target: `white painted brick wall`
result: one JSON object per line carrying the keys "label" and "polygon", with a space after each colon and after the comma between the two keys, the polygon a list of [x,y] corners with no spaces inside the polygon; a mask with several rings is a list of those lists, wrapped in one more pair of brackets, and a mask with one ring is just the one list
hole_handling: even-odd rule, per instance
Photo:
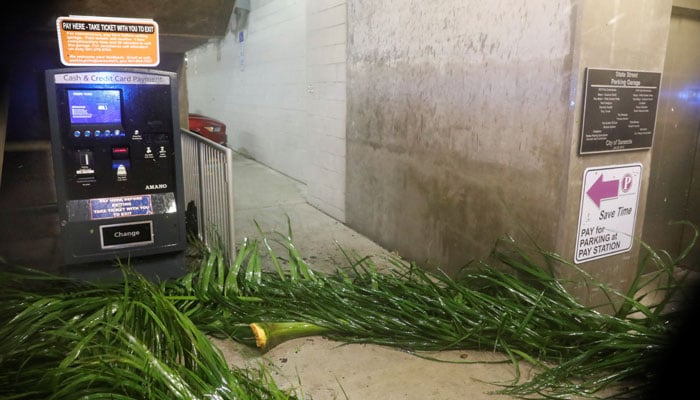
{"label": "white painted brick wall", "polygon": [[307,184],[307,202],[343,222],[345,217],[345,128],[346,106],[346,0],[253,0],[244,42],[239,44],[237,36],[229,33],[222,42],[207,45],[189,52],[187,74],[190,110],[212,116],[227,123],[230,146],[283,173]]}
{"label": "white painted brick wall", "polygon": [[345,152],[346,86],[347,13],[345,0],[309,0],[307,10],[307,76],[310,92],[307,101],[308,118],[307,123],[312,152],[310,153],[309,180],[307,190],[308,202],[341,221],[345,221],[345,180],[346,158]]}
{"label": "white painted brick wall", "polygon": [[227,124],[230,146],[283,173],[301,181],[306,181],[308,143],[304,121],[306,117],[306,0],[253,0],[243,43],[239,43],[237,36],[230,32],[221,43],[208,45],[188,53],[188,86],[190,109],[220,119]]}

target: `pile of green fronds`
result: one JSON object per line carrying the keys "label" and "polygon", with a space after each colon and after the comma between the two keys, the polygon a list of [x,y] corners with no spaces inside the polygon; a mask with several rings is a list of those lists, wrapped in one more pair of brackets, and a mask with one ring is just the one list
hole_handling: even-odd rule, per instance
{"label": "pile of green fronds", "polygon": [[[228,337],[266,350],[286,339],[307,335],[320,335],[347,343],[373,343],[409,351],[473,349],[490,350],[508,355],[516,368],[521,360],[534,364],[538,372],[532,379],[504,385],[497,392],[522,397],[548,397],[593,396],[612,385],[626,385],[619,397],[633,397],[643,392],[652,372],[648,365],[662,350],[677,313],[666,308],[681,284],[673,272],[684,254],[677,258],[649,249],[649,257],[641,261],[637,278],[627,293],[618,293],[587,277],[589,284],[598,286],[608,294],[614,313],[602,312],[577,302],[553,272],[557,268],[578,268],[554,254],[536,249],[527,249],[507,238],[494,247],[493,259],[469,266],[458,278],[431,272],[398,258],[390,259],[391,268],[381,270],[371,258],[345,253],[348,265],[329,275],[313,270],[295,249],[290,231],[276,237],[286,250],[285,260],[276,255],[268,239],[243,241],[234,260],[229,263],[218,249],[204,249],[200,266],[182,278],[155,286],[129,273],[124,285],[107,287],[74,283],[55,277],[12,274],[16,289],[8,285],[8,277],[0,276],[3,305],[0,335],[0,395],[24,394],[13,398],[36,398],[30,390],[66,394],[117,393],[153,399],[207,398],[203,394],[229,398],[289,398],[293,395],[280,391],[266,375],[253,379],[249,372],[228,371],[220,354],[204,339],[206,334]],[[650,284],[662,291],[661,300],[651,306],[643,304]],[[272,260],[274,271],[261,267],[264,254]],[[643,275],[651,261],[658,272]],[[32,279],[41,285],[33,291]]]}
{"label": "pile of green fronds", "polygon": [[176,308],[165,287],[153,284],[124,266],[124,283],[96,284],[75,281],[27,269],[0,264],[0,399],[160,399],[164,400],[241,399],[295,399],[293,395],[280,390],[264,371],[231,370],[221,353],[192,321]]}
{"label": "pile of green fronds", "polygon": [[[467,267],[459,278],[432,273],[397,258],[390,260],[393,268],[380,271],[369,256],[362,258],[346,254],[351,269],[328,275],[313,271],[299,255],[293,244],[290,231],[287,236],[280,235],[280,242],[288,249],[286,269],[264,239],[277,271],[262,271],[257,242],[244,242],[231,269],[218,252],[210,252],[199,270],[180,281],[182,293],[196,293],[201,301],[182,303],[177,306],[208,332],[245,342],[252,341],[246,324],[252,328],[259,347],[264,350],[292,337],[320,334],[339,341],[369,343],[395,347],[409,351],[470,349],[491,350],[509,355],[516,368],[523,360],[535,365],[540,372],[531,380],[503,386],[499,393],[522,397],[533,396],[565,398],[572,396],[592,396],[614,385],[625,385],[619,396],[634,398],[644,391],[652,376],[648,366],[663,348],[677,313],[667,307],[682,284],[675,273],[677,265],[687,252],[676,258],[648,248],[648,257],[641,261],[637,277],[626,293],[620,293],[597,282],[573,264],[552,253],[536,249],[527,249],[506,237],[495,246],[491,265],[483,262]],[[572,268],[608,295],[613,313],[605,312],[584,305],[569,293],[553,272],[555,268]],[[651,306],[645,302],[659,292],[661,296]],[[656,265],[656,273],[644,274],[650,263]]]}

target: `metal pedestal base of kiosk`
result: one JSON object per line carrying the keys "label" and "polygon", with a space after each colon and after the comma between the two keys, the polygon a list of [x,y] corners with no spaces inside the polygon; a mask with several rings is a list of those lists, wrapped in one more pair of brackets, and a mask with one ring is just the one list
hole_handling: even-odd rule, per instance
{"label": "metal pedestal base of kiosk", "polygon": [[134,271],[150,281],[157,282],[176,279],[182,276],[186,273],[186,258],[184,252],[170,253],[120,260],[111,262],[107,261],[82,264],[64,265],[62,273],[66,277],[95,282],[116,281],[121,281],[124,277],[124,273],[118,263],[120,262],[126,265]]}

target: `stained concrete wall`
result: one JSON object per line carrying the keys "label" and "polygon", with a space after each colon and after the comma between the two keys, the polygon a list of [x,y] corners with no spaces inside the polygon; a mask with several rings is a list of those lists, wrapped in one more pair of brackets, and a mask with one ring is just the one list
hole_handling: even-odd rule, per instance
{"label": "stained concrete wall", "polygon": [[[573,260],[584,168],[641,162],[647,182],[650,151],[640,151],[582,156],[578,153],[585,67],[610,68],[662,72],[672,1],[601,0],[567,1],[467,2],[452,0],[431,2],[386,0],[353,0],[348,2],[349,49],[348,60],[348,142],[347,223],[405,257],[454,272],[471,259],[486,257],[498,237],[508,234],[522,241],[533,239],[536,244]],[[616,287],[624,287],[636,269],[638,246],[627,253],[584,264],[582,268]],[[644,216],[646,186],[642,186],[638,215]],[[635,234],[639,237],[644,221],[637,220]]]}
{"label": "stained concrete wall", "polygon": [[497,238],[508,233],[522,238],[526,233],[545,248],[554,248],[561,210],[567,205],[561,186],[567,181],[567,165],[570,154],[570,99],[573,44],[576,22],[576,2],[566,1],[466,2],[461,0],[419,1],[387,0],[349,0],[348,5],[348,127],[347,224],[408,258],[453,271],[472,259],[487,256]]}

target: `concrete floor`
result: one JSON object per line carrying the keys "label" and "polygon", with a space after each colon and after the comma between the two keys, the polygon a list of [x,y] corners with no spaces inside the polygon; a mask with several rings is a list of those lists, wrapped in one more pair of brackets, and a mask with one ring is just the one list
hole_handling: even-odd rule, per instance
{"label": "concrete floor", "polygon": [[306,188],[303,184],[238,153],[234,153],[234,226],[236,243],[241,243],[244,238],[260,238],[255,222],[267,233],[275,231],[284,233],[288,231],[287,217],[290,221],[294,242],[300,251],[316,269],[330,271],[344,263],[344,258],[339,250],[338,245],[355,250],[362,255],[389,255],[388,251],[307,203],[305,199]]}
{"label": "concrete floor", "polygon": [[[445,363],[427,360],[398,350],[374,345],[346,344],[331,341],[321,337],[308,337],[285,342],[263,354],[257,350],[233,342],[215,340],[231,365],[242,367],[266,366],[279,386],[294,389],[301,398],[318,400],[335,399],[364,400],[368,399],[439,400],[461,399],[486,400],[510,399],[513,397],[491,394],[499,388],[491,383],[510,382],[516,375],[511,363],[473,363],[477,361],[493,362],[507,360],[502,354],[479,351],[456,351],[432,353],[425,355],[458,363]],[[288,215],[291,221],[295,245],[315,269],[330,270],[343,264],[343,258],[338,249],[338,244],[361,255],[383,256],[389,254],[387,250],[311,206],[304,200],[304,185],[241,155],[236,155],[234,163],[235,177],[235,229],[238,244],[246,237],[259,237],[254,221],[258,222],[265,231],[277,230],[286,233]],[[521,365],[522,378],[527,378],[532,370],[525,365]]]}

